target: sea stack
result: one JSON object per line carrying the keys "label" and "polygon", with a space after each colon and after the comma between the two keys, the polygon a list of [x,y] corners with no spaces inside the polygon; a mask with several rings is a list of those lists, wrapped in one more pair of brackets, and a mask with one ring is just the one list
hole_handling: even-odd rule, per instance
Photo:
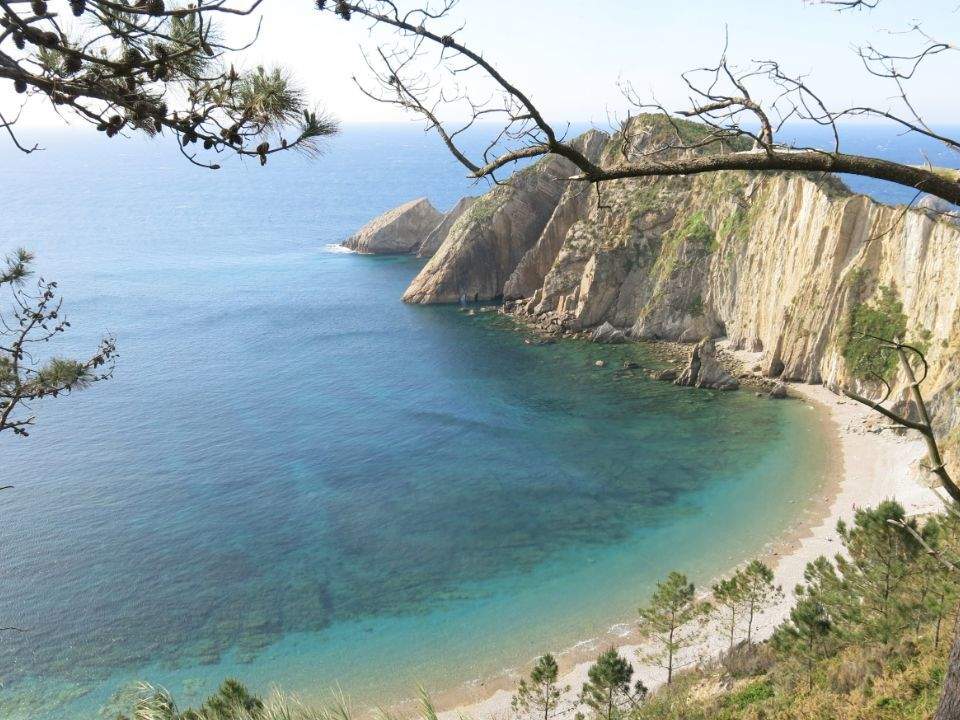
{"label": "sea stack", "polygon": [[416,252],[424,240],[438,225],[444,216],[433,207],[427,198],[420,198],[399,206],[375,218],[344,242],[343,246],[360,253],[371,254],[408,254]]}

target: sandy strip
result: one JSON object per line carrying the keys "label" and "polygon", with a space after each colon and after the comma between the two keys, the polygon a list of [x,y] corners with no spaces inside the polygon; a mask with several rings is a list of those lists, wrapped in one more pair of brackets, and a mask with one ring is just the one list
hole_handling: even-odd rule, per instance
{"label": "sandy strip", "polygon": [[[877,414],[854,401],[837,396],[822,386],[791,384],[790,395],[827,411],[837,444],[824,450],[836,455],[836,474],[839,481],[828,487],[816,513],[806,527],[790,531],[764,559],[775,568],[776,582],[784,588],[784,601],[760,615],[755,635],[759,639],[766,638],[788,615],[793,603],[793,588],[801,581],[806,564],[821,555],[832,556],[840,549],[835,530],[838,519],[849,520],[857,507],[873,506],[886,499],[897,499],[912,516],[938,510],[942,502],[930,487],[918,462],[925,454],[924,443],[917,433],[901,434],[879,419]],[[481,720],[504,720],[512,717],[510,702],[515,684],[505,677],[475,689],[474,698],[486,691],[487,698],[466,703],[462,693],[459,702],[438,698],[440,707],[452,708],[441,713],[441,720],[455,720],[460,714]],[[600,639],[586,647],[558,654],[563,674],[559,685],[570,685],[572,689],[565,699],[572,701],[586,680],[588,667],[598,652],[613,644],[610,640]],[[641,678],[651,690],[665,681],[665,672],[658,668],[641,665],[637,655],[642,648],[634,633],[623,633],[621,627],[619,653],[634,664],[635,678]],[[726,648],[725,630],[711,626],[705,633],[705,640],[679,660],[687,664],[716,656]],[[754,358],[744,353],[741,359],[748,368]]]}

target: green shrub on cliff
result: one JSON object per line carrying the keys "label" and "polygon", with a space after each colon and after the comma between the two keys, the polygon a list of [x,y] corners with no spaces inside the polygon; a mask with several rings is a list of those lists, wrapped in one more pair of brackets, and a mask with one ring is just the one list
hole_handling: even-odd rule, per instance
{"label": "green shrub on cliff", "polygon": [[702,246],[705,251],[710,252],[716,249],[716,237],[714,231],[707,222],[703,212],[699,211],[688,216],[677,231],[676,236],[678,242],[691,242]]}
{"label": "green shrub on cliff", "polygon": [[749,212],[738,206],[733,212],[721,221],[716,235],[718,239],[735,239],[739,241],[745,240],[749,234],[750,222]]}
{"label": "green shrub on cliff", "polygon": [[896,354],[882,349],[878,338],[890,340],[904,338],[907,320],[902,304],[893,289],[888,286],[880,286],[878,296],[872,301],[856,304],[850,313],[843,343],[842,354],[851,373],[860,379],[872,379],[877,376],[889,381],[895,373],[898,361]]}

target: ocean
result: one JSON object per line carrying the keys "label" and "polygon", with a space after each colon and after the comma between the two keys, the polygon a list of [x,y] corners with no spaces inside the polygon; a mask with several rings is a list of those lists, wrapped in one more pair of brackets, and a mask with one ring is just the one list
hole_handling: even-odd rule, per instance
{"label": "ocean", "polygon": [[[491,677],[549,650],[563,650],[631,619],[658,579],[677,568],[702,583],[775,542],[827,482],[823,417],[801,401],[773,402],[752,395],[681,389],[618,370],[625,360],[654,363],[642,345],[599,347],[582,342],[526,345],[523,332],[495,313],[464,314],[452,307],[406,307],[398,298],[424,261],[406,257],[370,257],[341,252],[335,245],[375,215],[414,197],[427,196],[440,210],[487,188],[470,182],[437,140],[411,125],[348,125],[320,159],[276,158],[268,164],[230,162],[217,174],[190,166],[169,141],[112,140],[84,132],[40,132],[44,152],[26,157],[3,145],[0,227],[5,252],[21,245],[35,252],[37,273],[58,282],[72,327],[51,352],[83,354],[106,332],[115,334],[121,355],[114,378],[77,394],[36,404],[37,424],[29,438],[0,437],[4,482],[16,486],[0,495],[0,624],[23,630],[0,634],[0,716],[12,720],[111,717],[138,680],[165,685],[186,705],[198,702],[229,675],[262,692],[275,684],[317,701],[339,686],[361,706],[396,702],[423,687],[438,692]],[[917,151],[900,140],[860,133],[859,141],[890,156]],[[910,200],[901,189],[857,181],[883,201]]]}

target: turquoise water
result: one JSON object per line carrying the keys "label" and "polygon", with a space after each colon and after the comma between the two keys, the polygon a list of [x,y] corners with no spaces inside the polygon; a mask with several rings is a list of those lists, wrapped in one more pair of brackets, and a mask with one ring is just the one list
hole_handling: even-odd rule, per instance
{"label": "turquoise water", "polygon": [[411,258],[366,258],[327,249],[375,214],[417,195],[427,195],[443,209],[474,189],[434,141],[411,127],[353,127],[315,164],[294,160],[259,167],[235,165],[216,175],[196,170],[164,147],[46,137],[47,152],[27,159],[5,151],[2,173],[23,191],[0,198],[0,225],[6,246],[25,245],[36,251],[41,273],[59,280],[73,326],[62,350],[91,348],[102,330],[115,333],[122,353],[116,378],[92,390],[38,406],[39,425],[29,439],[0,438],[4,474],[17,488],[2,495],[0,535],[0,623],[25,629],[0,636],[0,717],[41,719],[97,717],[117,690],[138,678],[168,685],[186,702],[195,701],[230,674],[261,690],[274,683],[316,698],[338,683],[361,704],[406,698],[419,682],[438,691],[518,665],[541,651],[562,649],[631,617],[657,578],[676,568],[703,582],[777,538],[823,481],[821,419],[804,404],[676,388],[617,370],[624,359],[645,360],[640,346],[601,348],[573,342],[533,346],[496,314],[467,315],[449,307],[408,307],[398,299],[420,264]]}

